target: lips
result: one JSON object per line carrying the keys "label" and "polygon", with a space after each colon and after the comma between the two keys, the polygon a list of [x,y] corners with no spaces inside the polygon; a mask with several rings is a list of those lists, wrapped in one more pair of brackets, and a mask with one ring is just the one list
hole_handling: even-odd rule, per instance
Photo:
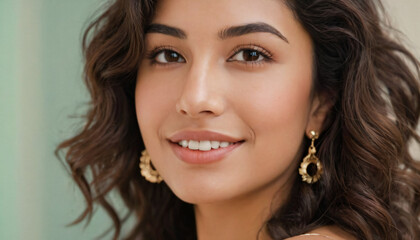
{"label": "lips", "polygon": [[170,141],[174,143],[180,142],[182,140],[190,140],[201,141],[208,140],[212,141],[229,142],[235,143],[236,142],[242,141],[244,139],[241,139],[229,136],[215,132],[209,131],[181,131],[176,133],[169,138]]}
{"label": "lips", "polygon": [[[219,161],[225,158],[235,149],[241,146],[244,141],[245,140],[237,138],[214,132],[210,131],[183,131],[173,134],[168,140],[170,143],[172,149],[177,157],[181,160],[188,163],[193,164],[204,164]],[[230,144],[228,146],[222,147],[215,149],[207,150],[203,151],[198,149],[186,147],[178,143],[186,141],[193,142],[197,141],[198,142],[214,141],[223,142],[227,142]]]}

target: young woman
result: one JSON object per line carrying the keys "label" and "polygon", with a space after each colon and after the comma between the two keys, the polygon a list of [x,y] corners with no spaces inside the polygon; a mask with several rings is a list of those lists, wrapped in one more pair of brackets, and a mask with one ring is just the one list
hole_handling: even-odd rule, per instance
{"label": "young woman", "polygon": [[[107,9],[86,31],[84,42],[86,80],[92,99],[85,125],[81,132],[58,147],[67,151],[65,158],[79,187],[86,198],[87,208],[78,220],[91,216],[93,203],[102,205],[114,221],[115,238],[158,240],[187,239],[211,240],[344,239],[390,240],[420,238],[420,167],[410,154],[408,142],[420,139],[415,131],[420,113],[419,62],[401,45],[389,37],[389,29],[379,17],[384,15],[381,2],[373,0],[194,0],[115,0]],[[119,215],[107,199],[108,192],[116,189],[136,221],[129,235],[121,236],[120,230],[125,218]]]}

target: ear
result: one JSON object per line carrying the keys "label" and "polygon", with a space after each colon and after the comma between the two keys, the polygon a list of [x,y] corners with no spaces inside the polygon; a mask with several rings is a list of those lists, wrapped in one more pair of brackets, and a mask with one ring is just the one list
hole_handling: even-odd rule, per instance
{"label": "ear", "polygon": [[333,105],[333,101],[329,98],[328,99],[327,94],[316,94],[312,101],[310,112],[306,128],[306,135],[310,138],[311,136],[310,131],[316,131],[319,135],[323,130],[323,125],[326,118],[330,110]]}

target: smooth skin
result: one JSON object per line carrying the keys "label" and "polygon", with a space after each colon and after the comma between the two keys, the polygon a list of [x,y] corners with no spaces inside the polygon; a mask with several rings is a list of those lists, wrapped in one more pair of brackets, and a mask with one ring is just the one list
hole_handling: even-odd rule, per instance
{"label": "smooth skin", "polygon": [[[153,22],[154,26],[146,35],[146,54],[140,65],[136,88],[136,108],[139,126],[147,149],[154,165],[166,183],[179,198],[194,205],[199,240],[243,240],[270,239],[262,225],[269,215],[271,206],[276,208],[281,205],[292,187],[292,181],[298,173],[298,166],[301,160],[296,157],[303,151],[302,142],[311,130],[320,131],[331,104],[321,95],[313,92],[312,72],[313,46],[309,35],[295,19],[292,13],[281,1],[269,0],[194,0],[164,0],[159,2]],[[222,160],[207,164],[189,164],[177,158],[170,146],[168,138],[179,130],[210,130],[246,141]],[[230,31],[225,31],[239,26],[249,31]],[[319,239],[318,236],[304,236],[295,239]],[[338,239],[343,233],[336,234],[326,229]],[[250,31],[249,24],[257,27]]]}

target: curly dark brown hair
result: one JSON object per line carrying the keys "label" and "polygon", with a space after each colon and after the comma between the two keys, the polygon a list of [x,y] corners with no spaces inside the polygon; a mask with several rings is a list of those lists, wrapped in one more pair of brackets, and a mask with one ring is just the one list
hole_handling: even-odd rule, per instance
{"label": "curly dark brown hair", "polygon": [[[304,233],[321,226],[335,224],[359,239],[374,240],[420,239],[420,165],[409,153],[409,142],[420,142],[416,129],[420,114],[420,62],[401,44],[389,36],[396,31],[387,24],[385,12],[380,0],[284,0],[286,5],[294,12],[296,18],[310,35],[314,44],[315,58],[315,90],[329,94],[335,103],[324,125],[325,130],[317,144],[318,155],[324,165],[324,175],[318,183],[311,185],[303,183],[297,174],[292,191],[286,203],[274,212],[264,225],[273,239],[282,239]],[[156,0],[115,0],[88,26],[83,39],[83,48],[85,56],[85,81],[91,95],[90,109],[85,117],[86,123],[79,133],[58,146],[56,153],[65,152],[65,160],[75,181],[86,199],[87,207],[75,223],[91,217],[94,204],[99,204],[107,211],[114,223],[114,239],[120,238],[122,225],[127,217],[119,215],[106,196],[113,190],[118,191],[128,210],[135,218],[135,225],[125,239],[180,240],[197,239],[193,207],[177,198],[164,182],[160,184],[149,183],[139,175],[138,160],[144,147],[137,122],[134,101],[134,92],[139,63],[143,56],[145,31],[154,14]]]}

